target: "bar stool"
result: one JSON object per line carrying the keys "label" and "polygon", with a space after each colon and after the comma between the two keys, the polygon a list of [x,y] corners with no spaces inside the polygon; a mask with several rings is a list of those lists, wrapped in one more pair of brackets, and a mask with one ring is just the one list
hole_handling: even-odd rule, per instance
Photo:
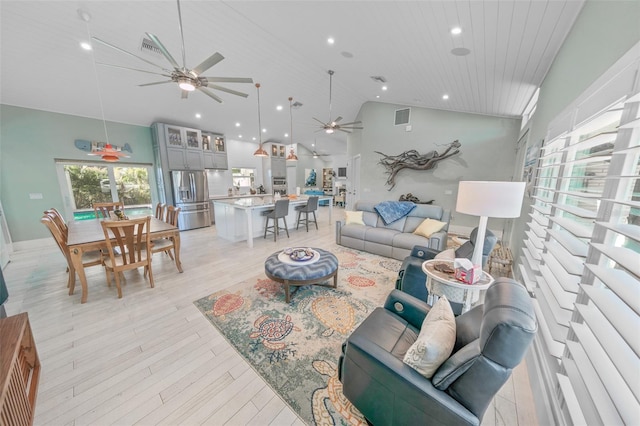
{"label": "bar stool", "polygon": [[[288,214],[289,206],[289,199],[283,199],[275,201],[275,208],[272,210],[263,211],[262,215],[266,216],[265,230],[263,238],[266,238],[267,232],[273,232],[274,236],[274,242],[277,238],[277,234],[279,233],[278,219],[282,218],[284,222],[284,228],[287,234],[287,237],[289,237],[286,220],[286,215]],[[272,226],[269,226],[269,219],[273,219],[274,222]]]}
{"label": "bar stool", "polygon": [[[311,222],[315,224],[317,230],[318,228],[317,221],[315,211],[317,210],[319,197],[315,196],[309,197],[307,205],[296,206],[295,209],[298,213],[297,218],[297,222],[296,231],[298,228],[301,220],[305,223],[307,232],[308,232],[309,217],[309,213],[313,213],[313,219]],[[306,218],[301,219],[301,214],[304,213]]]}

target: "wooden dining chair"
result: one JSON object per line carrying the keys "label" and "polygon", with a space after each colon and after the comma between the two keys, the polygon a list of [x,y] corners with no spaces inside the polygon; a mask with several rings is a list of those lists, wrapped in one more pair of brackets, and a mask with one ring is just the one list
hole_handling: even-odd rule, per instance
{"label": "wooden dining chair", "polygon": [[[46,213],[41,219],[41,222],[48,228],[67,262],[67,273],[72,266],[71,259],[67,243],[67,234],[58,226],[50,213]],[[83,253],[82,261],[83,263],[83,268],[102,264],[102,255],[100,251],[91,251]],[[71,285],[70,287],[72,277],[69,274],[67,286],[71,290]]]}
{"label": "wooden dining chair", "polygon": [[[152,241],[152,253],[156,253],[163,252],[167,253],[172,260],[175,260],[171,250],[175,251],[175,242],[174,237],[168,237],[157,239]],[[166,219],[166,223],[170,224],[177,227],[179,214],[182,208],[176,208],[170,205],[167,209]]]}
{"label": "wooden dining chair", "polygon": [[56,224],[65,234],[65,235],[68,234],[68,227],[63,217],[58,210],[53,207],[49,209],[44,211],[44,214],[47,214],[51,216]]}
{"label": "wooden dining chair", "polygon": [[164,221],[167,207],[165,204],[161,203],[157,203],[155,210],[155,217],[160,220]]}
{"label": "wooden dining chair", "polygon": [[92,204],[97,219],[109,219],[110,217],[109,212],[113,211],[118,210],[124,211],[124,203],[120,201],[115,202],[95,203]]}
{"label": "wooden dining chair", "polygon": [[104,257],[104,263],[107,282],[110,286],[111,280],[110,272],[114,273],[118,294],[118,298],[122,298],[122,293],[120,276],[123,271],[144,267],[144,277],[149,276],[150,285],[153,289],[154,285],[151,263],[151,245],[149,228],[150,226],[150,216],[142,218],[116,221],[106,220],[101,222],[107,245],[108,257]]}

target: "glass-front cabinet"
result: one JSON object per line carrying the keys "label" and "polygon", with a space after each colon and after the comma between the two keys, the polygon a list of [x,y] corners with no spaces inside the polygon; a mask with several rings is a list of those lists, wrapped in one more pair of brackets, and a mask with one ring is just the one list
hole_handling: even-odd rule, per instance
{"label": "glass-front cabinet", "polygon": [[218,134],[206,131],[202,131],[202,148],[204,155],[204,169],[228,169],[228,165],[225,140],[223,135]]}

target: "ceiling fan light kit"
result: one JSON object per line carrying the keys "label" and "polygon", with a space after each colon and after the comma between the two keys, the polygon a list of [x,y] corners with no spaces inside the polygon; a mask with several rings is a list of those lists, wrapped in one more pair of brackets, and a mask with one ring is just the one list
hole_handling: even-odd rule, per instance
{"label": "ceiling fan light kit", "polygon": [[327,70],[330,77],[329,92],[329,119],[326,123],[314,117],[313,119],[321,124],[321,130],[325,130],[326,134],[333,134],[335,130],[341,131],[347,133],[351,133],[352,130],[361,130],[364,128],[360,126],[357,126],[361,124],[361,121],[357,121],[346,123],[338,124],[343,118],[339,115],[334,121],[332,118],[332,78],[335,72],[332,70]]}
{"label": "ceiling fan light kit", "polygon": [[[247,98],[247,94],[214,84],[222,82],[231,83],[253,83],[252,78],[226,77],[206,77],[201,75],[224,59],[224,56],[217,52],[210,56],[194,68],[190,69],[186,67],[186,59],[182,20],[179,0],[177,0],[177,4],[182,53],[182,66],[179,65],[156,35],[146,32],[147,37],[151,40],[158,50],[172,66],[173,70],[168,69],[144,58],[107,42],[96,37],[91,37],[92,40],[136,58],[161,70],[163,72],[156,72],[109,64],[100,64],[107,66],[158,75],[169,79],[161,81],[140,84],[141,87],[170,83],[176,83],[181,90],[181,99],[186,99],[189,92],[197,90],[220,103],[224,102],[221,98],[210,90],[220,91]],[[81,19],[86,20],[78,10]]]}

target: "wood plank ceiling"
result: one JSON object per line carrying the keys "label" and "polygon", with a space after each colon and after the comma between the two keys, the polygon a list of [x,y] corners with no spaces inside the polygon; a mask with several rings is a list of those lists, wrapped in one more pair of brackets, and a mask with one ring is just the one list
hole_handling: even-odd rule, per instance
{"label": "wood plank ceiling", "polygon": [[[333,82],[332,119],[339,115],[352,122],[364,102],[371,101],[510,117],[519,116],[543,79],[582,6],[583,1],[448,1],[367,1],[181,1],[187,67],[193,67],[217,50],[226,57],[205,75],[251,77],[262,84],[260,96],[264,140],[272,139],[287,143],[290,124],[287,98],[291,96],[304,105],[294,111],[294,142],[308,146],[318,138],[327,153],[344,151],[345,133],[319,133],[314,117],[326,122],[329,117],[329,69],[335,70]],[[94,71],[94,61],[153,71],[154,67],[102,45],[94,45],[93,56],[78,45],[93,35],[165,67],[169,65],[163,57],[139,51],[145,31],[157,35],[178,62],[182,62],[176,2],[168,1],[5,1],[0,2],[1,75],[0,103],[101,119],[99,88],[106,120],[149,126],[153,121],[166,121],[224,133],[231,139],[250,140],[258,134],[255,88],[249,84],[229,84],[225,86],[250,94],[246,99],[218,92],[225,102],[220,104],[198,92],[183,101],[174,83],[141,88],[137,85],[164,79],[150,74],[97,65]],[[369,77],[382,75],[387,81],[387,91]],[[91,14],[88,25],[78,17],[78,7]],[[471,53],[459,57],[450,52],[456,48],[467,48]],[[463,33],[454,36],[449,31],[459,25]],[[327,43],[328,36],[335,39],[333,46]]]}

